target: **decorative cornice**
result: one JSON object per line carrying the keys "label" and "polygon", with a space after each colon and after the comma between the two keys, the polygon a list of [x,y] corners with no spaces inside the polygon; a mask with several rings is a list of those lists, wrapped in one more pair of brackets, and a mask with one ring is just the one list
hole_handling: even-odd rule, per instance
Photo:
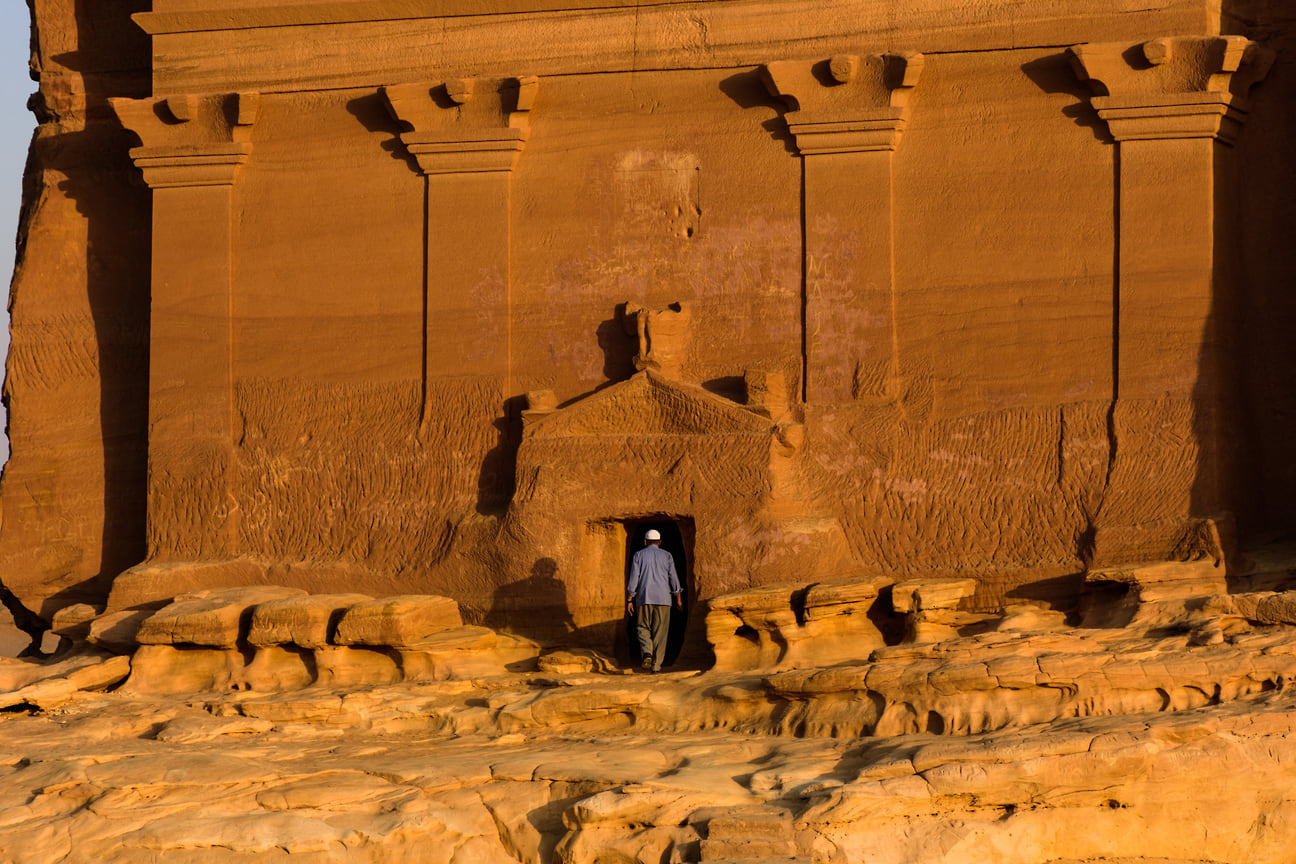
{"label": "decorative cornice", "polygon": [[910,98],[923,67],[923,55],[918,53],[864,55],[838,55],[826,60],[794,60],[769,63],[761,71],[769,93],[785,102],[790,110],[783,116],[802,155],[894,150],[907,122]]}
{"label": "decorative cornice", "polygon": [[532,76],[519,78],[483,78],[453,79],[437,85],[413,84],[388,86],[381,90],[393,118],[406,129],[399,136],[407,151],[415,158],[424,174],[444,174],[510,172],[515,166],[529,136],[529,115],[539,88],[539,79]]}
{"label": "decorative cornice", "polygon": [[1091,102],[1117,141],[1188,138],[1212,138],[1231,145],[1248,113],[1247,93],[1267,72],[1274,59],[1273,52],[1241,36],[1192,36],[1155,39],[1140,43],[1093,43],[1074,46],[1067,52],[1078,77],[1092,88]]}
{"label": "decorative cornice", "polygon": [[[327,0],[249,3],[244,0],[227,0],[222,3],[199,4],[154,2],[153,11],[133,13],[131,17],[141,29],[152,35],[186,32],[325,24],[343,24],[423,18],[450,18],[613,10],[620,9],[637,10],[642,3],[631,0]],[[723,0],[653,0],[653,5],[693,5]]]}
{"label": "decorative cornice", "polygon": [[143,146],[130,150],[130,156],[143,173],[145,182],[152,188],[228,185],[233,183],[238,167],[247,161],[252,149],[251,128],[259,113],[259,96],[256,92],[207,96],[185,95],[144,99],[113,98],[109,100],[123,126],[139,138]]}

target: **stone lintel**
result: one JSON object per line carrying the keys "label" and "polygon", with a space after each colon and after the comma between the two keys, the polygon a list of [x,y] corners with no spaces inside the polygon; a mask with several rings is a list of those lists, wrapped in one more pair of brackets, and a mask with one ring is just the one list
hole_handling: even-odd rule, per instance
{"label": "stone lintel", "polygon": [[1188,97],[1206,97],[1201,99],[1189,98],[1175,104],[1148,105],[1144,104],[1131,104],[1117,97],[1094,97],[1090,100],[1101,118],[1106,121],[1113,138],[1118,141],[1188,138],[1213,138],[1232,145],[1249,112],[1237,106],[1240,100],[1229,94],[1204,93],[1200,94],[1183,94]]}
{"label": "stone lintel", "polygon": [[763,67],[762,76],[771,95],[782,100],[790,108],[784,117],[802,155],[894,150],[907,120],[910,98],[921,72],[924,57],[916,52],[867,55],[837,55],[829,59],[776,61]]}
{"label": "stone lintel", "polygon": [[473,130],[478,134],[470,140],[451,132],[451,140],[446,140],[446,136],[436,133],[421,134],[413,132],[404,133],[401,138],[406,150],[414,157],[423,173],[427,175],[465,173],[510,172],[515,167],[527,140],[523,130],[509,128],[501,130]]}
{"label": "stone lintel", "polygon": [[517,78],[482,78],[452,79],[436,85],[424,84],[393,85],[381,89],[391,115],[404,129],[400,137],[405,148],[417,161],[422,172],[429,175],[446,174],[509,172],[515,167],[529,135],[529,116],[538,88],[538,79],[534,77]]}
{"label": "stone lintel", "polygon": [[163,188],[227,185],[233,184],[238,167],[247,161],[251,152],[251,144],[236,143],[230,145],[201,148],[169,147],[143,147],[131,149],[130,155],[136,166],[142,171],[146,184],[152,189]]}
{"label": "stone lintel", "polygon": [[1117,141],[1195,138],[1211,138],[1230,145],[1247,116],[1246,96],[1250,88],[1264,77],[1273,61],[1273,52],[1241,36],[1189,36],[1160,38],[1138,43],[1095,43],[1073,46],[1068,52],[1077,76],[1093,90],[1091,102]]}
{"label": "stone lintel", "polygon": [[811,121],[789,121],[787,125],[795,138],[798,149],[803,156],[834,153],[885,151],[894,150],[905,125],[905,119],[897,109],[895,117],[869,120],[815,122]]}

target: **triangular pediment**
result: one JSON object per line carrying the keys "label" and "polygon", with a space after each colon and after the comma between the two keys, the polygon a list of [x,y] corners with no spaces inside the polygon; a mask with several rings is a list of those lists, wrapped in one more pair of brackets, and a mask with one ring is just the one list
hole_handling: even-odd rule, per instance
{"label": "triangular pediment", "polygon": [[771,420],[735,403],[695,386],[663,378],[650,370],[599,391],[541,419],[527,430],[530,438],[552,438],[651,435],[668,436],[692,435],[770,434],[775,426]]}

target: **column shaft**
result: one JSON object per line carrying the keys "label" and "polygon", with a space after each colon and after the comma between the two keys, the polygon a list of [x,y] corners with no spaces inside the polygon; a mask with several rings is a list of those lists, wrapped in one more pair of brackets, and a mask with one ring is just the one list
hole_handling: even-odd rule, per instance
{"label": "column shaft", "polygon": [[1207,138],[1155,140],[1135,140],[1120,142],[1119,325],[1119,397],[1129,399],[1200,393],[1214,367],[1211,318],[1215,292],[1215,215],[1214,186],[1216,141]]}
{"label": "column shaft", "polygon": [[[447,371],[473,367],[475,374],[499,380],[501,405],[510,390],[510,174],[506,172],[427,175],[426,374],[428,380],[445,375]],[[424,414],[433,407],[425,404]]]}
{"label": "column shaft", "polygon": [[806,402],[828,403],[890,396],[895,374],[891,150],[804,155],[806,290]]}
{"label": "column shaft", "polygon": [[149,475],[149,546],[151,558],[191,557],[197,554],[222,557],[232,555],[237,527],[229,477],[233,459],[230,293],[231,186],[168,187],[154,190],[152,288],[150,335]]}

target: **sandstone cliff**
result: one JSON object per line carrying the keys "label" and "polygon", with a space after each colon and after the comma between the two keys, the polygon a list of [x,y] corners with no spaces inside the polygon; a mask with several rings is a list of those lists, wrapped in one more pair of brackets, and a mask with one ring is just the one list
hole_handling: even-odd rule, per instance
{"label": "sandstone cliff", "polygon": [[18,601],[6,600],[19,623],[38,633],[41,627],[27,621],[27,612],[46,620],[68,602],[105,596],[114,576],[143,557],[148,376],[149,210],[147,190],[121,168],[120,154],[128,142],[108,107],[108,97],[149,92],[149,42],[128,17],[147,3],[33,0],[32,73],[40,88],[30,104],[39,122],[27,165],[17,264],[9,302],[12,340],[4,384],[13,457],[3,473],[2,582]]}
{"label": "sandstone cliff", "polygon": [[76,600],[122,608],[152,605],[183,590],[263,583],[381,595],[423,590],[456,598],[469,620],[526,629],[536,609],[573,639],[606,649],[625,552],[648,524],[673,524],[694,605],[741,589],[850,575],[898,576],[914,566],[977,582],[968,606],[987,613],[1020,598],[1075,608],[1085,572],[1112,564],[1206,553],[1237,567],[1241,553],[1290,528],[1293,461],[1287,449],[1292,253],[1281,239],[1293,202],[1285,105],[1292,93],[1291,14],[1272,2],[1122,4],[1096,11],[1076,0],[1038,9],[915,1],[902,19],[869,5],[664,2],[651,8],[512,0],[486,10],[450,3],[34,3],[39,130],[32,154],[7,382],[14,456],[4,479],[0,579],[17,614],[35,631]]}

